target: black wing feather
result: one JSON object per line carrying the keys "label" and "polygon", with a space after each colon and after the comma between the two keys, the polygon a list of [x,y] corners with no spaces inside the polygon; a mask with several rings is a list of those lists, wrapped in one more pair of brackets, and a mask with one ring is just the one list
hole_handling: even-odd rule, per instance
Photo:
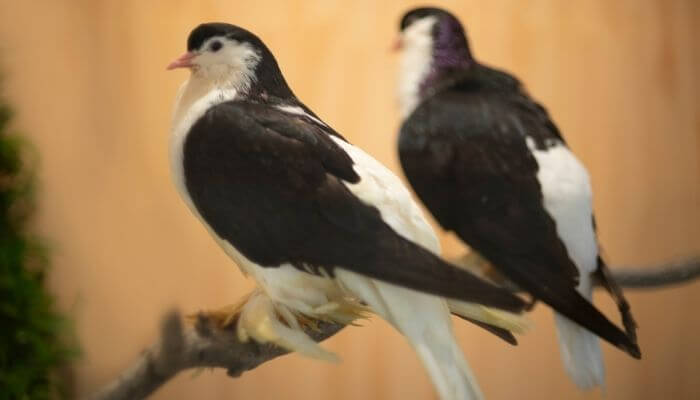
{"label": "black wing feather", "polygon": [[578,271],[557,233],[554,221],[544,208],[541,190],[537,177],[538,165],[526,143],[527,136],[539,147],[547,146],[553,141],[564,141],[542,106],[529,99],[514,78],[509,79],[501,72],[480,66],[453,79],[435,95],[422,103],[403,124],[400,135],[399,150],[402,167],[414,190],[443,227],[453,231],[516,284],[559,312],[636,357],[640,355],[636,341],[626,335],[576,291]]}
{"label": "black wing feather", "polygon": [[518,343],[515,337],[509,330],[502,328],[483,322],[467,317],[457,314],[452,314],[458,317],[474,324],[498,337],[507,343],[512,345],[516,347]]}
{"label": "black wing feather", "polygon": [[401,237],[384,222],[376,208],[362,202],[350,192],[343,182],[358,182],[359,176],[354,172],[352,159],[328,137],[321,126],[261,104],[233,101],[214,106],[194,124],[184,144],[184,171],[186,188],[197,210],[215,232],[253,262],[265,267],[275,267],[288,262],[301,270],[324,271],[331,275],[336,267],[347,269],[373,278],[430,293],[514,311],[522,310],[525,304],[520,298],[446,263],[425,249]]}

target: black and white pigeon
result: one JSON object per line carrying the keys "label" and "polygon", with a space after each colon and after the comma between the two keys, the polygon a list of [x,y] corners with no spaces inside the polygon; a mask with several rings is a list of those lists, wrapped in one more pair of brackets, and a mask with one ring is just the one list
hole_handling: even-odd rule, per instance
{"label": "black and white pigeon", "polygon": [[401,181],[379,162],[344,139],[295,97],[285,80],[272,53],[256,35],[237,26],[221,23],[206,23],[190,32],[186,53],[169,65],[168,69],[187,68],[192,72],[177,94],[171,134],[171,167],[176,187],[193,213],[244,273],[255,278],[260,289],[243,305],[237,325],[239,337],[274,343],[309,356],[331,360],[335,358],[304,334],[298,318],[311,317],[348,324],[370,310],[389,322],[409,340],[424,365],[442,399],[477,399],[482,397],[453,335],[449,307],[466,317],[505,329],[517,329],[521,317],[511,314],[525,308],[524,300],[441,260],[437,238]]}
{"label": "black and white pigeon", "polygon": [[[435,8],[417,8],[405,14],[400,23],[400,37],[396,47],[401,49],[399,92],[402,120],[398,145],[401,164],[407,178],[419,197],[444,229],[454,232],[501,275],[554,309],[563,361],[568,372],[581,389],[604,384],[604,367],[597,335],[636,358],[641,358],[635,332],[636,327],[621,291],[609,277],[608,269],[600,257],[592,209],[592,194],[587,170],[570,150],[545,109],[531,98],[517,79],[507,73],[482,65],[472,56],[463,27],[455,16],[444,10]],[[591,304],[593,282],[598,278],[603,282],[618,304],[626,331],[619,329]]]}

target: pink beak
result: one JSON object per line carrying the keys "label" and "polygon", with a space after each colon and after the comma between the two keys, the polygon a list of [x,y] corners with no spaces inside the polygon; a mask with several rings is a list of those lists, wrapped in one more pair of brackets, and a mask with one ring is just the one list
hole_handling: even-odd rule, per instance
{"label": "pink beak", "polygon": [[189,68],[193,67],[192,60],[198,55],[193,52],[187,52],[169,64],[166,68],[166,70],[171,70],[179,68]]}
{"label": "pink beak", "polygon": [[403,45],[403,42],[401,36],[398,36],[393,42],[389,49],[392,52],[396,52],[402,49]]}

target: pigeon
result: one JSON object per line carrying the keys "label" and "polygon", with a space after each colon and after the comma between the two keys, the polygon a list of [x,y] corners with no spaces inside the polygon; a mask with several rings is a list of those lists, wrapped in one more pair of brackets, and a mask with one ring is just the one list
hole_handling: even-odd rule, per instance
{"label": "pigeon", "polygon": [[[417,8],[406,13],[400,21],[400,34],[396,47],[400,49],[399,96],[402,120],[398,143],[400,163],[410,185],[443,229],[455,233],[479,259],[485,260],[493,270],[490,275],[513,284],[554,309],[563,364],[576,384],[583,389],[604,385],[604,367],[598,336],[636,358],[642,357],[636,338],[636,325],[621,290],[610,277],[608,268],[601,258],[592,207],[592,192],[588,173],[583,165],[571,151],[546,110],[531,98],[517,78],[507,73],[481,64],[472,55],[463,26],[454,15],[440,8]],[[617,303],[623,319],[624,331],[612,323],[591,303],[593,286],[596,280],[602,282]]]}
{"label": "pigeon", "polygon": [[332,361],[338,357],[319,346],[304,333],[305,320],[316,319],[348,324],[370,312],[382,317],[407,338],[424,365],[441,399],[479,399],[483,397],[455,338],[449,309],[496,330],[518,330],[525,300],[441,259],[436,235],[401,180],[370,155],[350,143],[299,100],[288,85],[273,54],[258,36],[240,27],[224,23],[205,23],[195,28],[188,37],[186,53],[171,63],[167,69],[185,68],[190,71],[189,79],[182,85],[175,100],[170,145],[171,170],[176,187],[187,206],[240,269],[255,280],[259,289],[237,311],[237,331],[240,338],[272,343],[305,355]]}

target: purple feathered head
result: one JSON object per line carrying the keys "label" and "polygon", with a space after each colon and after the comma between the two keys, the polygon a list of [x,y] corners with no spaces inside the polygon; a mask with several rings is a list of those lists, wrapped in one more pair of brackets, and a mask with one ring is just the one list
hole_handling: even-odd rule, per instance
{"label": "purple feathered head", "polygon": [[414,24],[420,21],[424,21],[429,18],[435,21],[432,25],[431,31],[433,51],[432,50],[433,64],[434,69],[457,68],[467,67],[471,63],[472,58],[465,32],[461,24],[457,18],[446,10],[435,8],[425,7],[411,10],[405,14],[401,20],[400,27],[401,32],[404,32]]}

